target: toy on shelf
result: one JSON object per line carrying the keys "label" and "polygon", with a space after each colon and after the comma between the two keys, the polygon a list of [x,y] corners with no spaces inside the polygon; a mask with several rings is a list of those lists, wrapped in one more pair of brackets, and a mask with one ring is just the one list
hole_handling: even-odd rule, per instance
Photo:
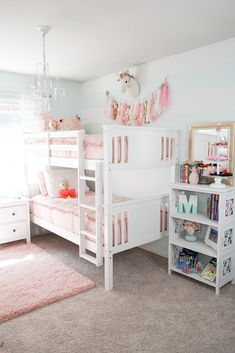
{"label": "toy on shelf", "polygon": [[62,198],[75,198],[76,196],[76,190],[74,189],[69,189],[68,187],[68,183],[67,179],[64,179],[60,185],[61,189],[59,191],[59,197]]}
{"label": "toy on shelf", "polygon": [[197,235],[195,233],[200,231],[200,225],[197,223],[188,221],[184,221],[183,225],[183,229],[186,230],[185,239],[186,240],[192,242],[197,241],[198,239]]}

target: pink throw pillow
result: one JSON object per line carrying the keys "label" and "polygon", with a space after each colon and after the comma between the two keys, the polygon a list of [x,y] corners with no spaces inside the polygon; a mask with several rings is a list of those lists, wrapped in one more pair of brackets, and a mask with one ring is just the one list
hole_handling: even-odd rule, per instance
{"label": "pink throw pillow", "polygon": [[81,123],[80,118],[76,115],[77,116],[66,117],[62,117],[62,129],[65,130],[81,130]]}
{"label": "pink throw pillow", "polygon": [[44,175],[42,171],[41,171],[37,173],[38,177],[38,182],[40,191],[42,196],[48,196],[48,193],[45,180]]}

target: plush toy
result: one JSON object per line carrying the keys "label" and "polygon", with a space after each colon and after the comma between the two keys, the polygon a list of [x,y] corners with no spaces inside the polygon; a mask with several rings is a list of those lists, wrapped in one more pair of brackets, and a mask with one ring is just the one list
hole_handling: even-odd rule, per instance
{"label": "plush toy", "polygon": [[76,196],[76,190],[74,189],[69,189],[68,186],[68,182],[65,178],[60,185],[59,196],[61,198],[75,198]]}
{"label": "plush toy", "polygon": [[49,130],[61,130],[62,119],[58,121],[54,119],[49,119],[49,123],[48,124]]}

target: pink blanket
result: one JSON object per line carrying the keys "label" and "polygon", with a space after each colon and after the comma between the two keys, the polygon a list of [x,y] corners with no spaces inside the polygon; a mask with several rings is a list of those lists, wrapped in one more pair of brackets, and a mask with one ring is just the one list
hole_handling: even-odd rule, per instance
{"label": "pink blanket", "polygon": [[[60,227],[73,233],[77,234],[79,233],[78,226],[78,210],[77,199],[73,199],[51,198],[39,195],[33,197],[30,201],[30,210],[31,214],[50,223],[54,224]],[[85,215],[85,229],[95,234],[96,228],[96,213],[91,210],[86,210]],[[94,206],[95,202],[95,193],[91,191],[86,192],[85,203],[89,205]],[[126,201],[130,199],[121,196],[113,195],[113,202],[116,203]],[[113,229],[113,241],[115,244],[115,235]],[[119,237],[121,240],[121,234],[119,229],[118,239]],[[120,228],[120,220],[118,220],[119,226]],[[127,241],[127,231],[125,240]],[[125,217],[127,223],[127,214]]]}

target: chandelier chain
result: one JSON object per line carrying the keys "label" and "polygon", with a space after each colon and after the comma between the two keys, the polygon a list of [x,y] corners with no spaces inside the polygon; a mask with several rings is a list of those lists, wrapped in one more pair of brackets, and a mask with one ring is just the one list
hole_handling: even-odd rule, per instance
{"label": "chandelier chain", "polygon": [[35,110],[38,114],[49,114],[51,110],[51,104],[53,100],[58,100],[58,99],[62,100],[65,95],[65,91],[61,85],[59,80],[57,77],[54,81],[47,76],[49,70],[48,65],[46,61],[46,35],[51,28],[47,26],[39,26],[38,28],[42,35],[42,63],[37,64],[37,71],[35,75],[32,87],[33,92],[32,92]]}
{"label": "chandelier chain", "polygon": [[45,43],[45,39],[46,33],[43,33],[43,74],[45,78],[46,74],[46,52]]}

